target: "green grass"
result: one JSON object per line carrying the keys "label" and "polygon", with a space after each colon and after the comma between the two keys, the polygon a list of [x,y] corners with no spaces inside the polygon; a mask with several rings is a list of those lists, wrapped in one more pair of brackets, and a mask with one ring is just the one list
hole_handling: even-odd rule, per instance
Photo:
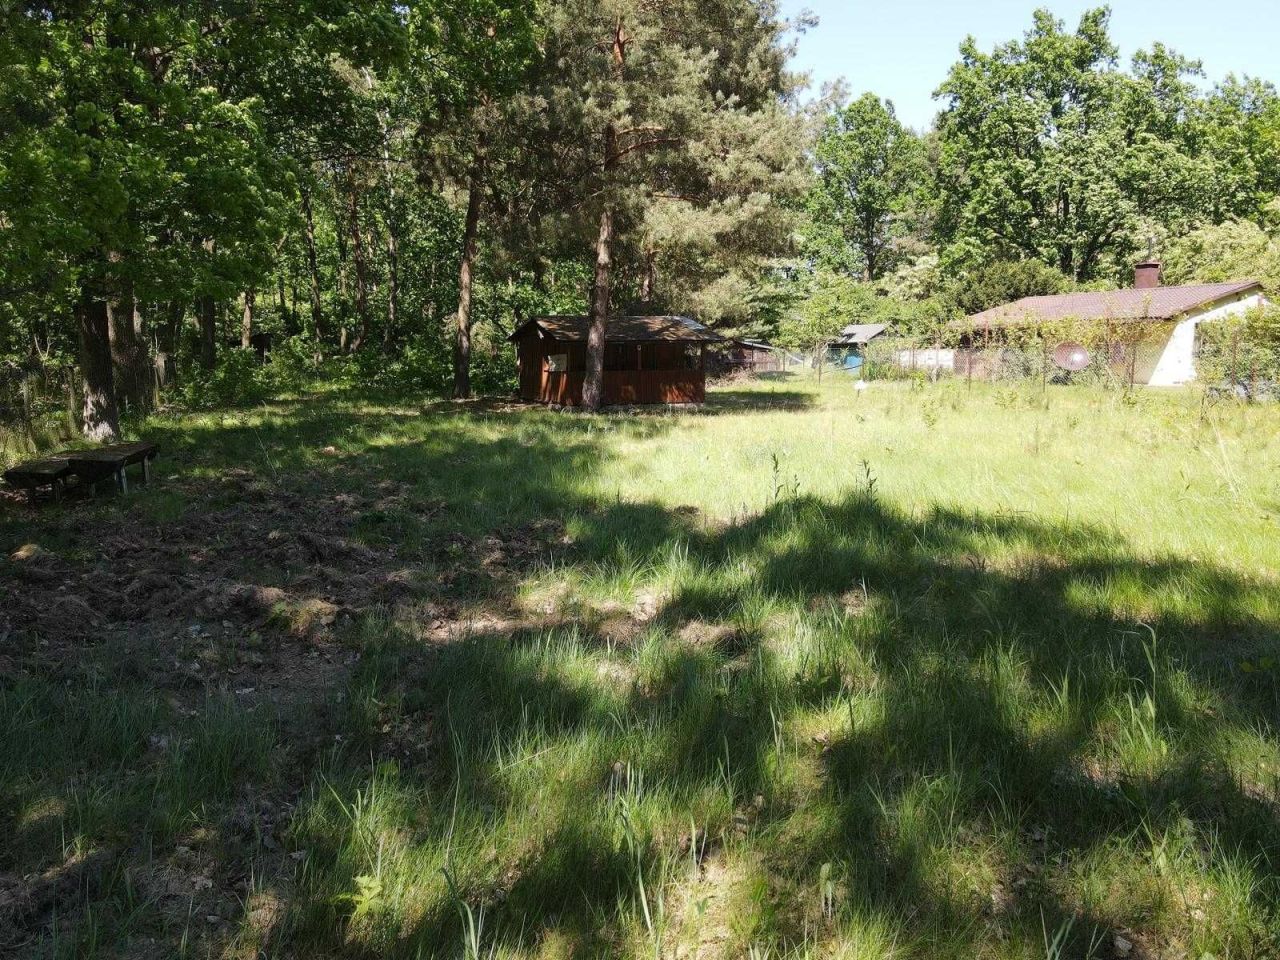
{"label": "green grass", "polygon": [[[301,525],[343,493],[365,497],[349,535],[409,571],[414,589],[336,626],[320,648],[355,661],[318,692],[238,711],[231,688],[251,682],[255,649],[306,650],[285,610],[260,635],[230,631],[186,692],[154,689],[186,622],[122,628],[59,659],[25,633],[0,684],[0,871],[15,876],[58,866],[76,851],[112,850],[112,868],[23,930],[26,955],[156,955],[310,957],[1072,957],[1153,956],[1273,957],[1280,951],[1280,409],[1203,404],[1197,394],[879,383],[858,395],[840,378],[819,385],[795,377],[715,389],[704,413],[587,417],[491,405],[374,404],[332,393],[257,410],[148,423],[167,455],[155,487],[130,498],[0,520],[0,547],[35,540],[85,564],[94,559],[93,518],[165,531],[204,514],[232,517],[257,502],[222,482],[229,466],[251,472],[254,498],[289,502]],[[181,863],[192,848],[223,895],[217,925],[141,880]],[[246,545],[244,578],[287,587],[302,575]],[[246,808],[266,797],[273,806],[271,837],[243,829]],[[387,478],[404,484],[397,497],[369,504]]]}

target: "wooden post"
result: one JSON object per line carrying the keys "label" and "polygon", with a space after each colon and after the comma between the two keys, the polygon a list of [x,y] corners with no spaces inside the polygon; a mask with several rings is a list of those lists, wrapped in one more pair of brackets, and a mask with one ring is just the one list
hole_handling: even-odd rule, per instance
{"label": "wooden post", "polygon": [[1047,394],[1048,353],[1047,341],[1045,338],[1042,329],[1040,335],[1042,350],[1042,394]]}

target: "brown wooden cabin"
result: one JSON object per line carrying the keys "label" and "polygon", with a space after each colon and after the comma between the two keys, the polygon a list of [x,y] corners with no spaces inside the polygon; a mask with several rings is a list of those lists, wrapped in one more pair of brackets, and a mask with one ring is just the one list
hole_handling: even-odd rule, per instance
{"label": "brown wooden cabin", "polygon": [[723,375],[742,370],[753,372],[775,372],[787,369],[790,360],[786,351],[760,341],[746,340],[729,340],[713,351],[710,360],[710,367],[713,374]]}
{"label": "brown wooden cabin", "polygon": [[[616,316],[609,320],[606,339],[604,385],[605,405],[702,403],[705,399],[706,345],[720,342],[722,338],[691,319],[673,316]],[[508,339],[516,345],[519,368],[519,391],[522,399],[564,406],[581,405],[586,366],[586,351],[590,318],[582,316],[550,316],[530,319],[515,330]]]}

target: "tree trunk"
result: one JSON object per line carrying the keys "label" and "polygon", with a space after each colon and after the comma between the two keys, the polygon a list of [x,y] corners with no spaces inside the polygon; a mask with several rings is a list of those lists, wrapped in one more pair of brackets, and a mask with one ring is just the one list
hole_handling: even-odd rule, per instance
{"label": "tree trunk", "polygon": [[[583,388],[583,405],[591,412],[598,412],[604,404],[604,374],[608,322],[610,313],[612,249],[614,229],[614,212],[609,191],[612,186],[612,174],[620,159],[616,126],[611,122],[605,125],[603,164],[604,190],[596,249],[596,262],[590,309],[590,326],[587,345],[586,370]],[[619,17],[611,41],[614,71],[617,79],[622,80],[625,74],[627,47],[631,41]]]}
{"label": "tree trunk", "polygon": [[654,303],[656,298],[657,279],[656,268],[656,253],[652,250],[646,250],[644,256],[644,271],[641,283],[640,299],[644,304],[649,305]]}
{"label": "tree trunk", "polygon": [[456,315],[456,334],[454,356],[454,380],[453,397],[461,399],[470,397],[471,322],[474,266],[483,182],[483,156],[478,152],[471,169],[459,275],[459,297]]}
{"label": "tree trunk", "polygon": [[359,326],[355,339],[351,345],[352,352],[358,351],[368,337],[369,327],[367,267],[363,238],[359,220],[358,192],[353,184],[349,197],[349,223],[352,241],[352,252],[356,275],[356,309]]}
{"label": "tree trunk", "polygon": [[107,305],[108,334],[113,370],[113,380],[118,404],[130,409],[146,409],[151,398],[149,353],[142,329],[142,319],[131,285],[127,285],[124,295],[117,303]]}
{"label": "tree trunk", "polygon": [[80,359],[84,396],[82,426],[85,437],[98,442],[118,440],[120,436],[118,410],[116,405],[110,341],[110,328],[107,301],[84,293],[75,310],[80,343]]}
{"label": "tree trunk", "polygon": [[[383,170],[388,199],[386,213],[388,269],[388,312],[383,341],[385,350],[389,350],[394,340],[397,323],[399,291],[398,251],[397,196],[395,181],[392,170],[389,122],[386,111],[377,111],[382,141]],[[373,75],[366,67],[362,73],[371,92],[374,87]]]}
{"label": "tree trunk", "polygon": [[202,296],[198,303],[198,315],[200,339],[200,351],[199,358],[200,366],[206,370],[211,370],[216,366],[217,354],[217,304],[212,296]]}
{"label": "tree trunk", "polygon": [[321,290],[315,236],[314,218],[309,190],[302,190],[302,208],[304,213],[305,227],[304,231],[306,242],[310,289],[311,310],[313,331],[317,338],[323,340],[327,335],[324,323],[321,298]]}
{"label": "tree trunk", "polygon": [[256,291],[250,289],[245,291],[244,298],[241,327],[241,348],[248,350],[252,343],[254,310],[256,299]]}
{"label": "tree trunk", "polygon": [[177,352],[178,334],[185,316],[187,304],[181,300],[174,300],[169,303],[165,312],[165,323],[159,338],[159,351],[172,355]]}
{"label": "tree trunk", "polygon": [[290,336],[301,333],[300,314],[298,307],[298,295],[296,281],[296,277],[291,275],[289,285],[289,290],[290,306],[289,310],[290,324],[288,329]]}
{"label": "tree trunk", "polygon": [[587,410],[595,412],[600,410],[604,402],[604,373],[605,351],[611,292],[611,254],[613,235],[613,210],[607,202],[601,212],[598,238],[596,248],[596,262],[591,304],[591,320],[587,348],[587,366],[583,389],[583,403]]}
{"label": "tree trunk", "polygon": [[335,209],[335,244],[338,257],[337,270],[338,292],[338,316],[339,328],[338,332],[339,352],[346,354],[348,347],[350,308],[349,296],[347,234],[340,226],[340,212]]}
{"label": "tree trunk", "polygon": [[384,333],[384,346],[389,348],[393,342],[397,325],[399,290],[398,251],[398,241],[395,222],[389,216],[387,224],[388,286],[388,308],[387,321]]}

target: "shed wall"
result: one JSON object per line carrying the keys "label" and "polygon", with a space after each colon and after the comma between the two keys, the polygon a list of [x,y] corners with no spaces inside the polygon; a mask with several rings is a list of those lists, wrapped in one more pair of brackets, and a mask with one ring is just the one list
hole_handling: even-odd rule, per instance
{"label": "shed wall", "polygon": [[[705,399],[705,351],[703,345],[660,341],[640,343],[611,343],[606,346],[605,405],[702,403]],[[586,366],[586,344],[553,341],[533,332],[517,341],[521,399],[563,406],[581,405]],[[555,370],[551,369],[551,358],[557,358]]]}

